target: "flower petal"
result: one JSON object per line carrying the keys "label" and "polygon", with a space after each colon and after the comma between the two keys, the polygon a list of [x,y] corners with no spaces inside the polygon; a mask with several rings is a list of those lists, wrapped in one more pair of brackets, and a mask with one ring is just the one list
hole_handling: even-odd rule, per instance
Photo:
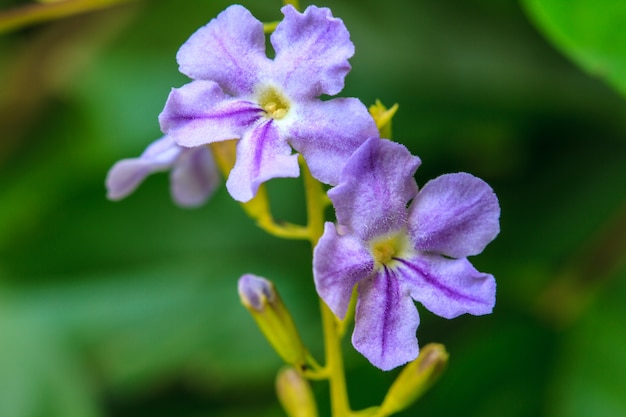
{"label": "flower petal", "polygon": [[492,275],[477,271],[467,259],[449,259],[439,255],[422,253],[410,259],[399,259],[398,274],[411,291],[411,297],[420,302],[430,311],[442,317],[450,319],[466,313],[474,315],[490,314],[495,304],[496,283]]}
{"label": "flower petal", "polygon": [[271,36],[271,42],[276,53],[271,72],[276,75],[274,79],[287,89],[292,96],[300,98],[309,98],[318,97],[323,94],[334,95],[343,90],[345,77],[351,68],[347,60],[354,55],[354,46],[350,39],[349,33],[341,19],[333,17],[329,9],[310,6],[301,14],[293,6],[289,5],[281,9],[285,17]]}
{"label": "flower petal", "polygon": [[132,158],[119,161],[109,170],[105,183],[108,191],[107,197],[112,200],[119,200],[124,198],[133,192],[149,174],[159,171],[165,171],[173,165],[179,156],[183,149],[175,144],[171,137],[166,136],[150,144],[139,158]]}
{"label": "flower petal", "polygon": [[499,222],[500,210],[497,198],[490,186],[480,179],[466,173],[444,174],[425,185],[411,204],[409,218],[410,232],[418,250],[438,253],[449,257],[460,258],[478,254],[499,234]]}
{"label": "flower petal", "polygon": [[380,269],[376,275],[359,283],[359,296],[356,311],[354,332],[352,338],[353,346],[374,365],[383,370],[390,370],[416,358],[419,351],[416,335],[416,331],[419,324],[419,316],[407,289],[406,289],[394,270],[385,267]]}
{"label": "flower petal", "polygon": [[299,168],[296,154],[292,154],[290,146],[279,136],[278,131],[272,120],[261,120],[247,132],[241,140],[237,143],[236,162],[229,175],[226,185],[229,192],[234,199],[243,202],[249,201],[256,193],[260,184],[272,178],[285,177],[299,177]]}
{"label": "flower petal", "polygon": [[314,249],[313,264],[314,281],[319,295],[338,318],[345,317],[354,287],[358,281],[368,276],[372,271],[374,266],[372,258],[368,250],[358,241],[349,236],[340,236],[332,223],[326,222],[323,235]]}
{"label": "flower petal", "polygon": [[179,145],[187,147],[199,146],[208,143],[239,138],[261,115],[262,110],[256,105],[250,102],[233,99],[226,95],[216,83],[209,81],[195,81],[176,89],[172,89],[164,109],[159,117],[161,129],[173,138]]}
{"label": "flower petal", "polygon": [[180,205],[186,207],[195,207],[203,204],[211,196],[218,186],[220,182],[220,176],[215,161],[211,152],[206,146],[201,146],[196,148],[185,149],[172,169],[170,176],[170,183],[172,198]]}
{"label": "flower petal", "polygon": [[413,176],[420,163],[420,159],[414,156],[402,145],[387,140],[374,138],[367,141],[355,152],[346,165],[342,173],[340,185],[330,190],[328,194],[334,205],[338,222],[346,226],[364,241],[403,228],[406,220],[406,203],[417,194],[417,187]]}
{"label": "flower petal", "polygon": [[290,142],[294,149],[303,155],[314,177],[324,183],[334,185],[339,183],[340,174],[343,167],[354,152],[367,138],[379,136],[376,126],[365,106],[359,100],[352,98],[339,98],[326,101],[312,100],[304,102],[298,104],[297,114],[287,133],[290,138]]}
{"label": "flower petal", "polygon": [[203,27],[197,30],[180,48],[177,55],[177,60],[180,72],[195,80],[209,80],[217,82],[225,91],[232,95],[251,94],[259,76],[270,62],[265,53],[265,37],[262,23],[255,18],[247,9],[239,5],[232,5],[225,10]]}

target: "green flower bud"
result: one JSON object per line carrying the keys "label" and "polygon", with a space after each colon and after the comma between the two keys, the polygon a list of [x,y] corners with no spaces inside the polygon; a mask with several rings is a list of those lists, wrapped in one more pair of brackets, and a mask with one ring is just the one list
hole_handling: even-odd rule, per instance
{"label": "green flower bud", "polygon": [[390,388],[381,406],[381,415],[389,415],[403,410],[407,408],[412,404],[428,390],[444,371],[447,364],[449,355],[443,345],[431,343],[422,348],[418,357],[412,362],[405,366]]}
{"label": "green flower bud", "polygon": [[398,109],[399,105],[396,103],[390,108],[385,107],[380,100],[376,100],[375,104],[369,107],[369,111],[375,122],[380,133],[381,137],[391,139],[392,133],[392,119]]}
{"label": "green flower bud", "polygon": [[260,329],[274,349],[285,362],[302,370],[306,367],[308,355],[307,351],[303,344],[290,314],[283,303],[273,284],[269,280],[247,273],[240,278],[238,286],[239,293],[242,303],[249,311]]}
{"label": "green flower bud", "polygon": [[304,377],[294,369],[290,367],[285,367],[278,372],[276,380],[276,390],[278,398],[286,413],[290,417],[318,417],[316,403],[310,385]]}

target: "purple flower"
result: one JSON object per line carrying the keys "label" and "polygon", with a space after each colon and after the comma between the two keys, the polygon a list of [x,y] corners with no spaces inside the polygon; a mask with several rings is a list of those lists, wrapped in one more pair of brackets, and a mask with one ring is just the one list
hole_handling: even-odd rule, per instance
{"label": "purple flower", "polygon": [[242,6],[232,5],[195,33],[181,47],[177,55],[180,71],[194,80],[180,88],[172,90],[160,118],[162,130],[181,146],[192,147],[213,142],[237,139],[236,162],[225,185],[234,199],[245,202],[254,196],[260,184],[271,178],[299,176],[299,168],[295,151],[303,155],[314,177],[333,186],[338,183],[341,168],[365,138],[378,135],[376,127],[365,106],[355,98],[318,99],[322,95],[335,95],[341,91],[350,66],[347,60],[355,53],[346,28],[341,20],[333,17],[329,9],[309,6],[303,14],[288,5],[281,9],[285,16],[270,38],[276,56],[273,60],[266,56],[264,26]]}
{"label": "purple flower", "polygon": [[133,192],[148,175],[157,172],[170,170],[170,179],[171,193],[175,202],[181,206],[188,207],[194,207],[203,204],[212,194],[219,184],[220,180],[216,165],[210,150],[205,146],[194,148],[184,148],[176,144],[168,135],[150,144],[139,158],[132,158],[119,161],[109,170],[106,180],[106,185],[108,192],[108,198],[112,200],[120,200]]}
{"label": "purple flower", "polygon": [[413,300],[418,301],[434,313],[445,318],[453,318],[465,313],[477,315],[490,313],[495,303],[495,281],[493,276],[477,271],[465,257],[480,253],[499,232],[499,207],[497,199],[491,188],[483,181],[466,173],[447,174],[428,182],[419,192],[413,176],[420,163],[419,158],[412,156],[403,145],[381,139],[370,139],[358,149],[342,171],[341,184],[328,192],[335,207],[338,227],[326,222],[324,234],[315,249],[313,262],[315,282],[318,294],[339,318],[345,317],[354,285],[358,285],[358,298],[352,342],[355,348],[379,368],[388,370],[414,359],[419,352],[415,332],[420,322]]}

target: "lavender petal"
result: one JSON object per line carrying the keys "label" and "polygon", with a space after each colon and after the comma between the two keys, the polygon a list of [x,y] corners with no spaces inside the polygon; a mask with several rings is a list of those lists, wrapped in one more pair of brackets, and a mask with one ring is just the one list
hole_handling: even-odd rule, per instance
{"label": "lavender petal", "polygon": [[235,164],[229,175],[226,186],[232,197],[241,202],[249,201],[256,193],[260,184],[272,178],[285,177],[296,177],[300,174],[296,154],[292,154],[291,149],[287,143],[281,139],[272,120],[265,120],[261,119],[251,128],[237,144],[237,152]]}
{"label": "lavender petal", "polygon": [[383,370],[389,370],[415,359],[419,351],[416,335],[416,331],[419,324],[419,316],[412,300],[395,271],[389,268],[381,268],[376,275],[359,283],[359,297],[356,309],[355,327],[352,339],[354,347],[374,365]]}
{"label": "lavender petal", "polygon": [[478,254],[494,239],[499,232],[499,223],[500,209],[497,198],[490,186],[478,178],[466,173],[456,173],[443,175],[429,182],[425,185],[411,204],[409,218],[410,232],[419,250],[438,253],[449,257],[460,258]]}
{"label": "lavender petal", "polygon": [[310,6],[303,13],[299,13],[294,7],[289,5],[282,8],[284,19],[277,27],[275,31],[271,36],[271,42],[276,52],[276,56],[272,68],[276,80],[287,89],[291,95],[300,99],[318,97],[323,94],[334,95],[343,90],[345,77],[351,68],[347,60],[354,55],[354,46],[350,39],[349,33],[341,19],[333,17],[329,9]]}
{"label": "lavender petal", "polygon": [[183,44],[178,52],[177,57],[180,72],[196,80],[208,80],[215,81],[228,93],[232,95],[251,94],[261,75],[270,62],[266,55],[265,48],[265,37],[262,23],[255,18],[247,9],[239,5],[232,5],[225,10],[203,27],[198,30]]}
{"label": "lavender petal", "polygon": [[492,275],[477,271],[467,259],[451,259],[435,254],[419,254],[410,259],[399,259],[401,266],[398,267],[398,274],[409,289],[413,299],[420,302],[430,311],[442,317],[450,319],[466,313],[474,315],[481,315],[491,313],[495,304],[496,284]]}

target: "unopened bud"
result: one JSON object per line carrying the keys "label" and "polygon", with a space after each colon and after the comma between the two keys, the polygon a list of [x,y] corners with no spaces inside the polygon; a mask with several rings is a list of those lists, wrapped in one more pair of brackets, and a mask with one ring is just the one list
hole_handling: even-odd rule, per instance
{"label": "unopened bud", "polygon": [[290,367],[285,367],[279,371],[276,380],[276,390],[278,398],[286,413],[290,417],[317,417],[318,414],[315,400],[309,383],[303,376],[294,369]]}
{"label": "unopened bud", "polygon": [[398,376],[390,388],[381,406],[381,410],[384,415],[389,415],[403,410],[407,408],[426,392],[441,375],[445,369],[449,356],[444,346],[440,344],[431,343],[422,348],[418,357],[404,368]]}
{"label": "unopened bud", "polygon": [[388,109],[384,106],[380,100],[376,100],[375,104],[370,106],[369,109],[370,114],[373,118],[380,133],[381,137],[391,139],[392,133],[392,119],[399,107],[397,103]]}
{"label": "unopened bud", "polygon": [[246,274],[241,277],[238,284],[239,295],[244,306],[248,309],[258,326],[277,353],[287,363],[301,368],[305,367],[306,359],[308,355],[295,326],[292,318],[271,281],[251,274]]}

